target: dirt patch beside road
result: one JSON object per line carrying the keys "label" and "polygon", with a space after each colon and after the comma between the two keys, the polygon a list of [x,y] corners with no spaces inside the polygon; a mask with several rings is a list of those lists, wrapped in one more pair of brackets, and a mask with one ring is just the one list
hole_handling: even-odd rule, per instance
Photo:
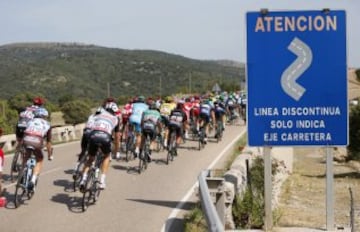
{"label": "dirt patch beside road", "polygon": [[[283,227],[304,227],[320,229],[326,229],[326,159],[324,149],[310,147],[312,148],[294,148],[293,172],[288,178],[283,185],[280,197],[279,208],[280,218],[276,226]],[[352,190],[354,199],[355,217],[355,231],[360,231],[360,219],[359,215],[360,207],[360,166],[358,162],[342,163],[334,162],[334,203],[335,221],[336,227],[350,227],[350,196],[349,187]]]}

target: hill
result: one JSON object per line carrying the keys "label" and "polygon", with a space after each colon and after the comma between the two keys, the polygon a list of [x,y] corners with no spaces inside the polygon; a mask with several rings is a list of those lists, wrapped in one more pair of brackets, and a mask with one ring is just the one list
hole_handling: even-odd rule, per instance
{"label": "hill", "polygon": [[109,93],[113,96],[131,96],[142,94],[146,96],[153,95],[165,95],[177,92],[187,93],[190,88],[192,92],[200,92],[211,89],[214,84],[218,82],[221,87],[236,90],[245,76],[245,66],[232,61],[218,60],[197,60],[163,52],[148,50],[129,50],[74,43],[19,43],[0,46],[0,77],[2,81],[0,88],[0,98],[6,99],[20,92],[31,92],[44,95],[50,100],[56,102],[61,96],[70,95],[80,98],[88,98],[94,100],[104,99]]}

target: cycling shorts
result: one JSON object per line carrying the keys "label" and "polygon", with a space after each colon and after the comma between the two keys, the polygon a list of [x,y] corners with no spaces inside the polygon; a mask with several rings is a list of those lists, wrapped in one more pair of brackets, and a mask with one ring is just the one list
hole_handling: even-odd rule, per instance
{"label": "cycling shorts", "polygon": [[205,121],[203,122],[209,123],[210,121],[210,115],[204,113],[200,113],[199,118],[203,120]]}
{"label": "cycling shorts", "polygon": [[144,122],[143,125],[142,132],[145,137],[148,135],[150,136],[151,140],[155,139],[156,135],[157,135],[156,130],[156,125],[154,123],[150,122]]}
{"label": "cycling shorts", "polygon": [[105,132],[101,131],[95,131],[92,131],[89,138],[89,149],[88,151],[89,155],[94,156],[96,155],[98,147],[100,146],[101,150],[104,154],[109,154],[111,151],[111,147],[112,139],[111,135]]}
{"label": "cycling shorts", "polygon": [[19,139],[23,139],[24,137],[24,133],[26,129],[26,127],[21,126],[17,126],[16,129],[16,137]]}
{"label": "cycling shorts", "polygon": [[175,130],[176,134],[177,138],[178,137],[182,136],[182,126],[178,126],[180,125],[170,123],[168,127],[169,127],[169,137],[171,134],[171,132]]}

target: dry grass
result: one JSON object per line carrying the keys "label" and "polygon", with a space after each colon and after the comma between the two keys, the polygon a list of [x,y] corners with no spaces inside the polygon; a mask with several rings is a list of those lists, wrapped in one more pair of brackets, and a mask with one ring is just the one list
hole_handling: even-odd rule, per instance
{"label": "dry grass", "polygon": [[[283,185],[279,207],[281,215],[277,221],[279,226],[285,226],[306,227],[322,229],[326,229],[326,168],[324,152],[317,148],[294,148],[294,167],[293,172]],[[360,202],[360,171],[357,164],[353,162],[351,163],[334,163],[334,202],[335,222],[336,226],[350,227],[350,197],[349,188],[353,189],[352,190],[355,202],[355,211],[356,231],[360,231],[360,220],[359,216]]]}

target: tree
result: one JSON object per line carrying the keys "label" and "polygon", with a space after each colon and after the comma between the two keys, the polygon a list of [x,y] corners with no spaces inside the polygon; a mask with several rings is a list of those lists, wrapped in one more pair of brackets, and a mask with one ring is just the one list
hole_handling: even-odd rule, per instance
{"label": "tree", "polygon": [[61,108],[62,113],[63,111],[63,117],[65,121],[65,123],[70,124],[76,124],[86,122],[87,119],[91,112],[91,108],[87,102],[80,100],[74,100],[72,101],[66,102]]}
{"label": "tree", "polygon": [[352,106],[349,118],[349,145],[347,149],[348,149],[349,155],[349,159],[354,160],[360,160],[360,105],[358,105],[353,107]]}

